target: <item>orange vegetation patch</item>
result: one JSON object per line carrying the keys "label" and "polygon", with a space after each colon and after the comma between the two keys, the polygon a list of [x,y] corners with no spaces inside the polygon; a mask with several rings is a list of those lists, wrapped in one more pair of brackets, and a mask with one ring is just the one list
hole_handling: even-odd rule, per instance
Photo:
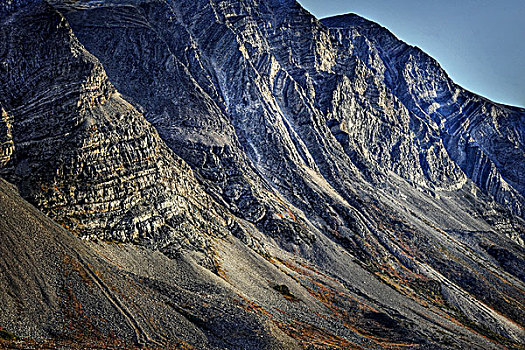
{"label": "orange vegetation patch", "polygon": [[341,337],[339,337],[317,327],[303,322],[295,321],[291,324],[275,321],[273,322],[284,332],[291,337],[300,341],[302,346],[306,348],[309,347],[313,347],[317,349],[363,349],[363,348]]}
{"label": "orange vegetation patch", "polygon": [[247,311],[253,313],[265,316],[271,319],[272,315],[273,314],[271,314],[263,308],[254,302],[239,294],[238,295],[239,299],[235,299],[233,300],[234,304],[242,309]]}
{"label": "orange vegetation patch", "polygon": [[33,348],[44,349],[68,348],[75,349],[107,349],[126,348],[133,349],[136,348],[111,334],[107,335],[103,334],[94,324],[95,318],[103,322],[102,318],[95,316],[92,318],[85,313],[82,303],[78,300],[73,283],[74,277],[71,275],[76,273],[82,282],[93,288],[94,283],[83,265],[76,259],[66,254],[63,259],[65,265],[64,274],[66,278],[66,285],[61,287],[60,300],[61,308],[65,316],[64,333],[64,339],[47,341],[40,343],[33,343],[28,340],[24,340],[21,344],[20,349],[31,348],[29,345],[34,346]]}
{"label": "orange vegetation patch", "polygon": [[[83,266],[74,258],[66,254],[63,258],[64,265],[66,265],[65,271],[66,277],[69,277],[70,270],[76,272],[84,283],[90,286],[92,286],[93,282],[89,276],[88,275]],[[70,267],[70,269],[68,268],[66,267]]]}
{"label": "orange vegetation patch", "polygon": [[[291,219],[292,220],[297,223],[301,223],[296,217],[293,213],[289,206],[284,203],[279,197],[275,196],[274,197],[284,208],[286,213]],[[277,213],[277,214],[280,218],[284,219],[285,216],[284,213]]]}
{"label": "orange vegetation patch", "polygon": [[311,276],[311,273],[303,269],[298,267],[290,262],[291,261],[280,260],[279,258],[279,262],[280,262],[285,266],[291,270],[295,272],[304,276]]}
{"label": "orange vegetation patch", "polygon": [[185,350],[198,350],[195,347],[188,343],[182,340],[179,340],[179,347],[176,349]]}

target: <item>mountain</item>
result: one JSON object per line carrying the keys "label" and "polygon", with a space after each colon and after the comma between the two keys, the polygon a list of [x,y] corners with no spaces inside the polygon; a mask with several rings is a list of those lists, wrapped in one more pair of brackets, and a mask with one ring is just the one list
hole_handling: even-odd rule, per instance
{"label": "mountain", "polygon": [[216,235],[223,235],[226,217],[222,217],[212,209],[206,209],[206,215],[214,215],[214,220],[202,218],[201,213],[209,200],[199,186],[190,169],[165,146],[155,130],[132,105],[123,99],[108,80],[103,68],[94,56],[88,53],[77,40],[62,15],[42,1],[25,8],[8,19],[3,26],[3,59],[5,70],[0,74],[2,102],[5,136],[8,158],[0,172],[5,178],[17,184],[22,195],[40,208],[53,219],[79,236],[139,243],[163,250],[175,252],[184,246],[206,251],[206,236],[212,232]]}
{"label": "mountain", "polygon": [[[264,324],[257,316],[247,311],[250,305],[237,291],[187,256],[172,260],[164,254],[132,245],[98,242],[86,243],[49,219],[20,197],[12,186],[0,179],[0,216],[1,252],[0,303],[3,311],[0,315],[0,324],[6,328],[0,331],[0,348],[126,348],[141,348],[146,345],[153,348],[185,347],[189,341],[196,348],[223,348],[242,343],[252,348],[272,347],[272,344],[286,344],[292,342],[277,328]],[[21,336],[21,341],[10,345],[6,339]],[[247,341],[243,334],[262,334]]]}
{"label": "mountain", "polygon": [[[524,342],[524,223],[525,110],[493,103],[454,84],[433,58],[403,42],[381,26],[353,14],[318,20],[293,0],[190,1],[152,0],[7,1],[0,11],[0,175],[13,184],[34,209],[3,182],[1,202],[7,225],[1,227],[2,251],[4,278],[0,282],[3,309],[19,311],[0,316],[0,327],[24,339],[20,347],[43,343],[68,346],[80,341],[86,346],[121,346],[220,348],[390,348],[394,347],[499,349],[521,347]],[[46,230],[20,224],[27,219]],[[22,280],[28,296],[19,293]],[[65,294],[75,303],[61,303]]]}
{"label": "mountain", "polygon": [[[525,181],[523,163],[524,154],[525,109],[495,104],[456,85],[441,68],[437,62],[419,49],[403,43],[387,30],[376,24],[354,15],[346,15],[326,19],[322,21],[345,49],[355,53],[375,74],[379,75],[389,89],[415,114],[427,121],[437,130],[450,157],[476,185],[494,197],[496,201],[511,209],[514,213],[523,217],[524,189]],[[366,39],[358,38],[362,34]],[[363,53],[372,53],[368,57]]]}

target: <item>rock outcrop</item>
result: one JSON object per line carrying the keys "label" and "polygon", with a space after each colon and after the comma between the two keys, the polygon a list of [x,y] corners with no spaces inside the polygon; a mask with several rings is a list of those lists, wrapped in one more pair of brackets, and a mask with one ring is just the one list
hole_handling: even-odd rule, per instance
{"label": "rock outcrop", "polygon": [[133,106],[123,99],[108,80],[103,67],[76,39],[64,17],[45,2],[34,2],[3,21],[1,30],[4,45],[0,59],[4,67],[0,75],[0,102],[2,106],[2,148],[4,157],[0,174],[17,185],[24,196],[55,220],[79,236],[144,244],[174,254],[183,247],[203,252],[207,250],[206,236],[225,234],[226,218],[201,189],[190,168],[167,148],[154,129]]}
{"label": "rock outcrop", "polygon": [[12,119],[7,115],[6,111],[2,108],[0,108],[0,168],[4,166],[10,159],[13,152],[14,146],[12,135]]}
{"label": "rock outcrop", "polygon": [[472,93],[456,85],[448,76],[436,61],[417,48],[408,45],[398,39],[386,29],[355,14],[324,19],[322,23],[329,27],[332,35],[344,48],[362,60],[373,72],[402,102],[407,108],[435,130],[435,134],[442,142],[453,161],[460,166],[464,173],[480,187],[516,214],[522,216],[525,202],[525,173],[523,160],[525,156],[525,109],[496,104]]}
{"label": "rock outcrop", "polygon": [[[456,86],[430,57],[402,42],[382,27],[352,14],[318,21],[293,0],[200,0],[192,1],[148,0],[54,1],[34,1],[1,19],[0,40],[0,174],[18,186],[21,195],[76,235],[94,240],[116,240],[124,245],[85,242],[113,264],[140,275],[163,276],[162,281],[135,282],[156,291],[150,300],[164,300],[154,307],[148,303],[132,306],[147,319],[155,308],[166,319],[175,310],[201,331],[172,333],[194,346],[214,348],[386,348],[405,345],[426,348],[496,348],[517,346],[524,341],[523,276],[525,227],[523,219],[523,110],[495,104]],[[193,291],[211,283],[206,292],[213,300],[216,288],[229,290],[221,300],[228,312],[171,293],[179,281]],[[150,346],[169,344],[160,334],[173,325],[166,321],[158,331],[148,331],[151,341],[135,338]],[[194,260],[208,268],[188,280],[182,277],[190,270],[175,271],[180,261],[192,265]],[[231,341],[227,336],[239,323],[245,326]],[[238,307],[252,316],[233,317]]]}

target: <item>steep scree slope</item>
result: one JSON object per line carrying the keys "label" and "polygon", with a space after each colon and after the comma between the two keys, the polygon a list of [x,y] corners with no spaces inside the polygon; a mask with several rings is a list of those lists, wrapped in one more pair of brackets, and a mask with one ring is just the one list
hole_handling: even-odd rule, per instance
{"label": "steep scree slope", "polygon": [[[255,314],[246,311],[245,302],[234,289],[187,257],[169,259],[163,254],[143,249],[136,246],[101,242],[89,244],[63,229],[21,198],[13,186],[0,179],[0,316],[0,348],[19,349],[93,349],[178,348],[190,345],[202,349],[217,349],[240,346],[253,349],[275,348],[280,344],[293,349],[294,343],[276,327],[271,327]],[[244,334],[259,335],[246,339]],[[7,341],[11,337],[19,337],[17,341]]]}

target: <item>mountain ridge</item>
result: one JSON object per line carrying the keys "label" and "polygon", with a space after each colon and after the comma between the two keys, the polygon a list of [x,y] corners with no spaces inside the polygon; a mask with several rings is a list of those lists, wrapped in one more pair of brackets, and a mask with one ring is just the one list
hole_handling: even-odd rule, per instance
{"label": "mountain ridge", "polygon": [[[323,23],[323,21],[332,21],[341,20],[346,18],[352,21],[358,22],[365,26],[380,28],[389,32],[394,38],[396,35],[386,27],[378,22],[376,22],[356,13],[350,12],[346,13],[319,18],[319,22]],[[525,107],[501,102],[494,101],[489,98],[484,96],[480,93],[462,87],[463,89],[468,91],[473,94],[490,102],[496,104],[513,109],[525,110]],[[424,50],[418,46],[409,43],[403,39],[396,38],[411,47],[419,50],[426,54]],[[441,66],[438,60],[429,55],[432,58]],[[460,86],[459,84],[456,85]]]}
{"label": "mountain ridge", "polygon": [[[378,46],[382,32],[362,35],[353,27],[344,32],[323,25],[295,2],[263,1],[86,1],[51,1],[27,6],[0,29],[8,44],[0,47],[0,62],[9,62],[10,70],[1,71],[0,172],[19,187],[23,196],[59,222],[95,225],[85,246],[97,248],[94,256],[153,278],[166,275],[167,280],[136,279],[140,288],[153,289],[163,316],[175,312],[197,327],[197,333],[180,330],[170,333],[196,346],[222,347],[275,348],[342,348],[349,347],[378,348],[412,344],[422,348],[495,348],[523,343],[523,239],[525,232],[524,220],[509,213],[520,210],[515,188],[503,191],[505,170],[494,161],[512,160],[518,173],[524,162],[517,152],[507,159],[500,152],[509,144],[520,144],[520,130],[507,112],[469,100],[454,101],[454,95],[439,69],[423,55],[403,62],[387,55],[398,42]],[[185,267],[179,272],[170,267],[185,261],[201,271],[187,287],[196,291],[201,283],[221,286],[235,292],[219,299],[230,310],[223,316],[199,301],[172,295],[169,276],[184,281]],[[110,186],[124,210],[103,212],[107,218],[121,223],[120,229],[98,223],[97,201],[106,201],[109,192],[94,192],[96,200],[83,203],[90,216],[66,209],[88,188],[83,184]],[[461,158],[461,139],[471,134],[485,142],[485,135],[467,123],[479,119],[485,130],[509,130],[515,140],[501,141],[502,133],[491,136],[501,149],[467,149],[469,156]],[[40,136],[57,130],[61,120],[81,127],[67,133],[94,145],[72,144],[74,153],[66,153],[58,133],[51,144]],[[61,100],[61,91],[34,82],[40,68],[54,85],[76,94],[72,86],[79,86],[80,101]],[[153,315],[150,302],[136,294],[123,302],[133,315]],[[58,190],[45,191],[56,184],[68,188],[59,216],[49,210]],[[78,159],[115,170],[87,173],[78,178]],[[150,339],[134,339],[140,343],[169,345],[160,332],[149,328]],[[34,101],[27,96],[36,92],[49,94],[51,103],[40,100],[41,110],[30,115]],[[92,81],[106,88],[102,99],[93,97]],[[238,321],[247,333],[226,339]],[[495,124],[483,125],[484,113],[494,113]],[[110,286],[127,286],[126,282],[112,276]],[[48,42],[38,40],[39,28],[45,28]],[[450,112],[452,122],[444,129],[444,112]],[[95,62],[93,76],[82,61]],[[129,192],[122,191],[122,177],[131,185]],[[135,240],[136,221],[145,223]],[[486,192],[500,193],[498,205]],[[57,48],[54,55],[43,54],[50,45]],[[27,120],[38,121],[39,128],[30,129]],[[451,138],[443,138],[443,130],[455,130]],[[488,179],[494,183],[484,189],[477,186]],[[256,332],[266,335],[261,342],[255,341]],[[138,317],[137,325],[144,329],[145,319]],[[110,141],[108,152],[98,146]],[[0,326],[9,325],[9,318],[0,320]],[[239,308],[248,313],[232,317]],[[144,168],[150,177],[139,179]],[[23,326],[15,333],[24,336]],[[22,171],[34,163],[31,172]]]}
{"label": "mountain ridge", "polygon": [[[443,76],[441,85],[439,88],[444,97],[439,95],[436,91],[430,90],[436,97],[427,102],[423,101],[417,101],[409,96],[403,96],[404,92],[397,92],[403,102],[407,106],[411,106],[415,104],[415,112],[420,114],[426,114],[425,110],[430,105],[437,104],[438,107],[443,101],[443,97],[446,104],[457,104],[454,90],[459,92],[459,98],[463,100],[462,104],[469,103],[470,100],[477,100],[483,103],[488,103],[492,104],[492,102],[485,98],[463,89],[453,82],[434,59],[425,54],[423,51],[398,40],[393,34],[386,29],[378,25],[369,24],[372,22],[366,20],[367,25],[363,27],[362,20],[358,20],[359,24],[356,26],[353,22],[356,16],[345,17],[344,15],[323,20],[321,22],[328,25],[332,25],[336,27],[341,25],[341,20],[345,20],[346,29],[360,28],[377,43],[382,41],[385,42],[394,41],[401,42],[404,48],[402,53],[396,52],[394,56],[399,54],[402,61],[398,66],[398,70],[404,69],[403,65],[407,64],[404,57],[408,53],[409,57],[422,55],[423,59],[428,61],[435,71],[438,76]],[[514,212],[520,215],[523,202],[523,187],[519,180],[513,175],[509,175],[507,169],[501,169],[502,160],[497,158],[508,158],[501,150],[499,155],[492,151],[480,148],[476,157],[482,157],[486,156],[490,159],[489,163],[492,170],[496,172],[496,179],[492,180],[484,178],[476,178],[475,169],[468,169],[468,164],[457,155],[458,152],[469,152],[466,150],[457,150],[457,138],[452,146],[447,144],[447,151],[453,155],[455,161],[459,164],[468,176],[474,180],[478,186],[495,196],[500,203],[504,201],[514,201],[511,207]],[[514,118],[519,118],[515,123],[514,130],[509,130],[508,135],[517,134],[517,140],[512,145],[508,146],[510,149],[515,148],[520,149],[519,153],[513,159],[519,160],[523,155],[524,144],[523,139],[524,131],[519,121],[524,119],[525,109],[517,107],[508,106],[500,104],[495,104],[500,107],[501,112],[494,112],[502,114],[501,119],[510,119],[504,113],[510,109],[513,113],[518,114]],[[429,112],[429,116],[441,125],[446,120],[443,130],[445,134],[454,133],[455,129],[447,130],[448,126],[445,124],[453,124],[457,122],[448,122],[447,111],[445,110],[442,116],[438,110],[435,111],[431,109]],[[484,182],[490,181],[495,182],[502,182],[510,180],[510,186],[513,186],[518,193],[508,195],[512,198],[502,198],[501,188],[505,188],[505,184],[491,186],[487,186]],[[383,51],[383,57],[380,59],[388,66],[396,65],[395,58],[391,58],[389,53]],[[458,136],[461,138],[472,138],[471,130],[463,135]],[[507,141],[500,136],[499,144]],[[394,92],[397,88],[390,83],[391,88]],[[410,84],[409,81],[401,79],[404,84]],[[383,42],[382,47],[388,47]],[[485,128],[490,128],[490,125],[486,125]],[[346,23],[349,18],[351,23]],[[474,141],[481,143],[483,141]],[[415,51],[415,54],[410,52]]]}

